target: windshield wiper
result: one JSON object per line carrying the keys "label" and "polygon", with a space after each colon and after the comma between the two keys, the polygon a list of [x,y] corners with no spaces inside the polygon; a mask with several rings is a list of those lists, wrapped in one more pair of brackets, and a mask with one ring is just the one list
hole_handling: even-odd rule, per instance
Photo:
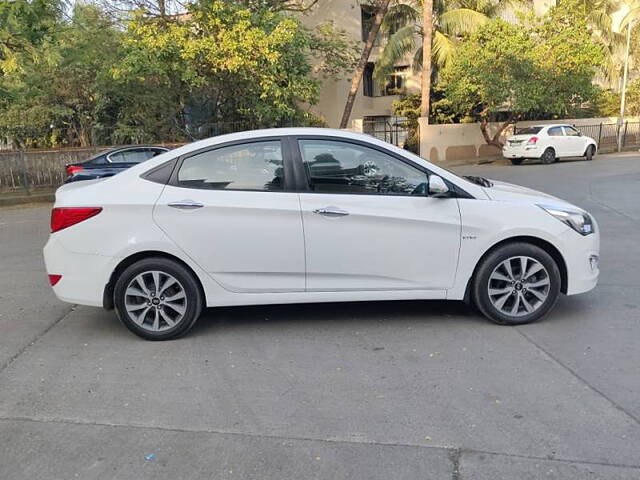
{"label": "windshield wiper", "polygon": [[489,180],[483,177],[477,176],[464,176],[464,178],[471,182],[484,187],[491,187],[495,184]]}

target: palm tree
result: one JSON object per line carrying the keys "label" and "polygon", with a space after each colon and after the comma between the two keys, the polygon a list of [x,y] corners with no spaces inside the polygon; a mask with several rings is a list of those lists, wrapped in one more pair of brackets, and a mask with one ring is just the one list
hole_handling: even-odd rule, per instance
{"label": "palm tree", "polygon": [[605,55],[605,59],[603,64],[600,68],[600,74],[603,80],[607,81],[611,84],[616,84],[620,79],[621,75],[620,58],[624,56],[625,34],[614,31],[613,16],[620,8],[625,3],[629,4],[629,1],[611,0],[582,0],[581,5],[588,25],[592,32],[593,39],[604,47]]}
{"label": "palm tree", "polygon": [[[413,52],[413,71],[422,71],[422,92],[421,115],[428,118],[432,63],[438,68],[443,67],[454,55],[456,42],[463,34],[472,32],[479,27],[508,8],[525,3],[521,0],[410,0],[406,3],[399,3],[390,7],[381,28],[389,37],[374,70],[374,77],[377,82],[383,84],[398,62]],[[415,50],[417,40],[421,41],[421,46]],[[422,16],[422,26],[416,24]]]}

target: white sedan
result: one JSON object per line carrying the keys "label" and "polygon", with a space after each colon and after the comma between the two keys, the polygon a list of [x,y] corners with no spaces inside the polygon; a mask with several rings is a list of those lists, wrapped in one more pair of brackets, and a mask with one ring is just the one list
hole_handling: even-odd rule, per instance
{"label": "white sedan", "polygon": [[461,178],[415,155],[368,136],[336,130],[295,128],[245,132],[205,139],[163,154],[112,177],[68,184],[58,188],[51,220],[51,235],[43,251],[50,282],[59,300],[77,304],[114,308],[125,326],[141,337],[157,340],[174,338],[190,330],[204,307],[263,304],[416,299],[471,300],[491,321],[509,325],[526,323],[539,319],[552,308],[561,292],[570,295],[591,291],[598,279],[599,234],[595,219],[585,211],[562,200],[526,188],[476,177]]}
{"label": "white sedan", "polygon": [[591,161],[597,150],[597,144],[594,139],[584,135],[572,126],[563,124],[545,125],[527,127],[517,130],[517,134],[508,137],[502,151],[504,157],[510,159],[514,165],[519,165],[526,159],[540,159],[543,164],[550,164],[561,158],[572,157],[582,157]]}

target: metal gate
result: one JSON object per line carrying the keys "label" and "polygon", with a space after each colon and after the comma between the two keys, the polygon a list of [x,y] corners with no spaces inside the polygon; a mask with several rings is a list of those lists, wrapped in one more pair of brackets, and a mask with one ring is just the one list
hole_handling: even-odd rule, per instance
{"label": "metal gate", "polygon": [[409,134],[406,117],[390,116],[372,116],[363,118],[363,132],[388,143],[401,147],[403,147]]}

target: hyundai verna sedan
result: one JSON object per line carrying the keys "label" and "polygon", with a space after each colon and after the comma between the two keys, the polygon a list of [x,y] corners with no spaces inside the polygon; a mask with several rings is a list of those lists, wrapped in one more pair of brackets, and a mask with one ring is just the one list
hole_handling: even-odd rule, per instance
{"label": "hyundai verna sedan", "polygon": [[59,299],[72,303],[113,308],[126,327],[139,336],[153,340],[172,339],[191,329],[204,307],[240,305],[415,299],[447,299],[472,301],[485,316],[499,324],[514,325],[536,321],[552,309],[560,293],[571,295],[592,290],[598,279],[599,233],[594,219],[587,212],[564,201],[530,189],[477,177],[461,178],[417,156],[369,136],[336,130],[296,128],[235,133],[196,142],[152,158],[113,177],[67,184],[58,189],[51,219],[51,235],[43,251],[50,282]]}

